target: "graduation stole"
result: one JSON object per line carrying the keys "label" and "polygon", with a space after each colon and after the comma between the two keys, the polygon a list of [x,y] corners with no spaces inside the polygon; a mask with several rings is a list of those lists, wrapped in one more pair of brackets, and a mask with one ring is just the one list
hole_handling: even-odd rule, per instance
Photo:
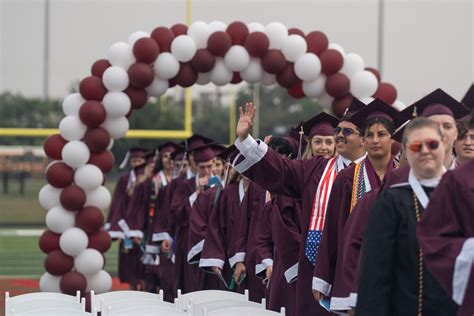
{"label": "graduation stole", "polygon": [[365,193],[371,191],[371,187],[367,172],[366,165],[366,159],[365,159],[355,165],[354,173],[354,177],[352,189],[352,193],[349,213],[351,213],[357,202]]}
{"label": "graduation stole", "polygon": [[336,163],[337,157],[333,157],[327,163],[317,188],[313,203],[305,249],[305,254],[308,260],[315,266],[315,263],[318,250],[322,235],[329,198],[333,184],[338,172]]}

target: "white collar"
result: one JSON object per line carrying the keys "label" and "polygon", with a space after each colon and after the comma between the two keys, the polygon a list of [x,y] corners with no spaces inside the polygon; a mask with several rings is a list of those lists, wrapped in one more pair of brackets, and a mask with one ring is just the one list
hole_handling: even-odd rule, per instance
{"label": "white collar", "polygon": [[194,175],[194,174],[191,169],[192,168],[188,168],[187,171],[187,179],[191,179]]}
{"label": "white collar", "polygon": [[239,197],[240,203],[242,202],[245,195],[244,187],[243,183],[243,179],[242,178],[239,182]]}
{"label": "white collar", "polygon": [[[350,165],[353,161],[339,154],[337,157],[336,163],[337,165],[337,170],[339,170],[339,171]],[[354,163],[358,163],[360,162],[367,157],[367,152],[365,152],[364,155],[358,158],[354,161]]]}
{"label": "white collar", "polygon": [[450,166],[449,170],[454,170],[456,167],[456,160],[453,156],[452,163]]}
{"label": "white collar", "polygon": [[410,169],[408,181],[409,181],[410,186],[424,209],[426,209],[427,205],[428,205],[429,199],[425,191],[423,190],[422,185],[429,187],[434,188],[438,185],[442,177],[438,177],[430,179],[424,179],[418,180],[414,174],[413,170],[411,169]]}
{"label": "white collar", "polygon": [[159,175],[161,184],[162,186],[163,187],[169,184],[168,183],[168,182],[166,177],[163,171],[161,170],[158,175]]}

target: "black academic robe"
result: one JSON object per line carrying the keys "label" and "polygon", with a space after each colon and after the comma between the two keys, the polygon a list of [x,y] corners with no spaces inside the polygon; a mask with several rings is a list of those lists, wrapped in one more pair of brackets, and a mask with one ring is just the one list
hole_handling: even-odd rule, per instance
{"label": "black academic robe", "polygon": [[473,160],[451,172],[446,173],[433,193],[425,213],[422,217],[418,227],[418,236],[427,267],[441,283],[447,292],[460,306],[459,315],[474,315],[474,309],[474,251],[474,160]]}
{"label": "black academic robe", "polygon": [[[409,185],[402,184],[383,191],[375,203],[371,213],[362,247],[356,315],[378,316],[393,315],[417,315],[418,309],[419,279],[419,248],[416,233],[417,220],[414,203],[413,191]],[[441,285],[423,264],[423,315],[456,315],[457,306],[445,292]],[[433,189],[424,187],[422,187],[429,196]],[[423,213],[423,206],[419,203],[420,212]]]}

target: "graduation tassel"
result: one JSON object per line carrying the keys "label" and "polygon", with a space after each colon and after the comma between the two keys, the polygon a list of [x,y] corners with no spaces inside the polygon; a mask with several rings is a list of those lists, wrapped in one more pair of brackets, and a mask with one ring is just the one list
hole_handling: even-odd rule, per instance
{"label": "graduation tassel", "polygon": [[126,154],[123,160],[119,166],[119,169],[124,169],[127,164],[129,160],[130,155],[130,151],[128,150],[126,153]]}
{"label": "graduation tassel", "polygon": [[298,149],[297,160],[301,160],[302,154],[302,142],[304,133],[303,128],[303,126],[301,126],[299,133],[299,144]]}
{"label": "graduation tassel", "polygon": [[226,168],[224,176],[224,181],[223,179],[224,186],[227,186],[228,175],[230,170],[230,159],[227,159],[226,162]]}

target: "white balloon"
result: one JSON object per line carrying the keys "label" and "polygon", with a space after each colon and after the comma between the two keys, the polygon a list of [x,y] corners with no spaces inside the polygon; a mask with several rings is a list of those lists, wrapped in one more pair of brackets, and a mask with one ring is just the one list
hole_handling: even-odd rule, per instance
{"label": "white balloon", "polygon": [[401,101],[400,100],[396,100],[392,105],[393,107],[399,111],[400,111],[404,110],[407,106]]}
{"label": "white balloon", "polygon": [[97,166],[90,164],[86,164],[75,171],[74,177],[74,181],[76,185],[87,191],[94,190],[98,188],[103,182],[104,177],[102,172]]}
{"label": "white balloon", "polygon": [[320,97],[325,91],[325,84],[327,77],[324,75],[319,75],[315,80],[309,81],[303,81],[302,88],[302,89],[306,96],[316,98]]}
{"label": "white balloon", "polygon": [[218,31],[226,31],[227,27],[227,26],[224,22],[220,21],[213,21],[209,24],[210,30],[210,34],[211,34]]}
{"label": "white balloon", "polygon": [[189,37],[193,39],[198,49],[207,47],[207,42],[209,37],[211,33],[211,29],[209,25],[207,23],[200,21],[196,21],[189,26],[187,33]]}
{"label": "white balloon", "polygon": [[196,83],[200,85],[205,85],[210,83],[211,81],[211,72],[206,72],[208,73],[198,73],[198,77]]}
{"label": "white balloon", "polygon": [[47,212],[45,219],[46,225],[50,231],[59,234],[75,226],[75,213],[66,210],[60,206],[55,206]]}
{"label": "white balloon", "polygon": [[82,123],[78,116],[70,115],[65,117],[60,121],[59,126],[59,130],[61,135],[64,139],[69,141],[78,140],[82,139],[87,131],[87,127]]}
{"label": "white balloon", "polygon": [[320,75],[321,71],[321,63],[319,57],[311,53],[307,53],[298,58],[294,65],[294,69],[295,73],[301,80],[306,81],[312,81],[316,79]]}
{"label": "white balloon", "polygon": [[158,97],[159,97],[164,94],[167,90],[169,86],[169,81],[165,79],[162,79],[157,76],[156,75],[152,83],[152,84],[147,87],[146,90],[149,96]]}
{"label": "white balloon", "polygon": [[365,64],[361,56],[357,54],[353,53],[348,54],[344,56],[344,61],[343,66],[339,72],[345,74],[351,81],[352,77],[355,73],[360,72],[364,70]]}
{"label": "white balloon", "polygon": [[263,74],[261,80],[262,85],[266,86],[270,86],[276,83],[276,76],[272,74],[268,73],[265,71],[263,71]]}
{"label": "white balloon", "polygon": [[87,291],[93,290],[97,294],[105,293],[110,291],[112,287],[112,279],[110,275],[106,271],[102,270],[101,270],[95,274],[91,275],[87,275],[85,276],[87,280]]}
{"label": "white balloon", "polygon": [[106,88],[110,91],[123,91],[128,87],[129,83],[129,79],[127,71],[123,68],[118,66],[113,66],[108,68],[107,68],[103,74],[102,80]]}
{"label": "white balloon", "polygon": [[336,43],[329,43],[328,48],[329,49],[331,49],[339,51],[342,55],[343,56],[345,55],[345,51],[343,47],[340,45]]}
{"label": "white balloon", "polygon": [[304,38],[299,35],[295,34],[288,36],[284,39],[281,50],[282,50],[282,53],[288,61],[293,62],[297,61],[301,57],[306,53],[307,49],[307,44]]}
{"label": "white balloon", "polygon": [[102,186],[100,186],[94,190],[86,191],[86,199],[85,206],[93,206],[98,208],[102,210],[105,210],[110,205],[111,201],[111,195],[109,191],[106,187]]}
{"label": "white balloon", "polygon": [[136,31],[129,36],[128,40],[128,44],[133,48],[134,45],[139,39],[144,38],[150,37],[150,34],[144,31]]}
{"label": "white balloon", "polygon": [[375,100],[374,98],[370,97],[367,97],[359,99],[360,101],[366,105],[370,103]]}
{"label": "white balloon", "polygon": [[242,71],[240,73],[241,78],[245,81],[249,83],[256,83],[261,81],[263,73],[263,69],[259,58],[251,58],[249,65]]}
{"label": "white balloon", "polygon": [[163,79],[170,79],[174,77],[178,74],[180,67],[179,61],[169,52],[164,52],[159,54],[154,64],[154,68],[155,74],[159,77]]}
{"label": "white balloon", "polygon": [[82,253],[86,250],[89,240],[87,234],[81,229],[77,227],[72,227],[63,232],[59,240],[59,244],[62,251],[66,254],[72,256],[76,256]]}
{"label": "white balloon", "polygon": [[71,115],[77,116],[79,115],[79,111],[82,104],[86,102],[79,93],[73,93],[66,96],[66,97],[63,102],[62,107],[63,111],[66,116]]}
{"label": "white balloon", "polygon": [[107,118],[101,126],[107,130],[112,138],[115,139],[123,138],[125,136],[129,129],[129,122],[127,118],[125,117],[120,117],[116,118]]}
{"label": "white balloon", "polygon": [[127,94],[120,92],[109,92],[103,97],[102,103],[105,109],[107,114],[107,118],[115,118],[124,116],[128,114],[131,108],[131,101]]}
{"label": "white balloon", "polygon": [[171,52],[176,59],[181,62],[187,62],[191,60],[194,56],[196,52],[197,48],[195,41],[190,36],[184,35],[180,35],[174,39],[171,45]]}
{"label": "white balloon", "polygon": [[266,33],[265,32],[265,26],[264,26],[261,24],[256,22],[252,22],[248,24],[247,27],[249,31],[249,33],[258,32]]}
{"label": "white balloon", "polygon": [[109,61],[112,66],[118,66],[127,69],[135,62],[135,58],[133,54],[132,48],[129,43],[122,42],[118,42],[109,47],[107,53],[107,57]]}
{"label": "white balloon", "polygon": [[76,256],[74,260],[74,266],[77,271],[85,275],[93,275],[99,272],[103,268],[104,262],[103,256],[100,252],[95,249],[88,248]]}
{"label": "white balloon", "polygon": [[270,45],[270,49],[282,49],[283,46],[285,41],[288,36],[288,31],[286,27],[286,26],[281,23],[277,22],[273,22],[266,25],[265,29],[265,33],[269,39]]}
{"label": "white balloon", "polygon": [[46,210],[48,210],[56,206],[60,206],[60,196],[62,189],[59,189],[52,186],[48,184],[44,185],[46,186],[43,186],[39,193],[38,199],[41,206]]}
{"label": "white balloon", "polygon": [[378,86],[378,81],[375,75],[371,72],[363,70],[365,71],[360,71],[356,73],[351,77],[350,82],[350,91],[353,96],[360,99],[361,98],[372,96],[377,90]]}
{"label": "white balloon", "polygon": [[334,97],[333,97],[326,93],[328,92],[324,92],[318,99],[318,103],[323,107],[327,109],[331,109],[332,107],[332,102],[334,101]]}
{"label": "white balloon", "polygon": [[41,292],[48,292],[61,293],[60,286],[61,276],[55,276],[45,272],[41,277],[39,281],[39,287]]}
{"label": "white balloon", "polygon": [[224,56],[224,60],[226,67],[235,72],[241,71],[245,69],[249,64],[250,60],[250,56],[247,50],[242,46],[238,45],[233,45],[229,50]]}
{"label": "white balloon", "polygon": [[225,85],[231,82],[233,77],[233,72],[225,66],[224,62],[222,58],[216,58],[216,62],[214,67],[211,71],[210,77],[212,82],[216,85],[221,86]]}
{"label": "white balloon", "polygon": [[63,148],[61,153],[62,157],[64,163],[73,168],[78,168],[86,164],[89,160],[90,156],[90,152],[88,147],[85,143],[81,141],[75,140],[76,141],[71,141],[67,143]]}

